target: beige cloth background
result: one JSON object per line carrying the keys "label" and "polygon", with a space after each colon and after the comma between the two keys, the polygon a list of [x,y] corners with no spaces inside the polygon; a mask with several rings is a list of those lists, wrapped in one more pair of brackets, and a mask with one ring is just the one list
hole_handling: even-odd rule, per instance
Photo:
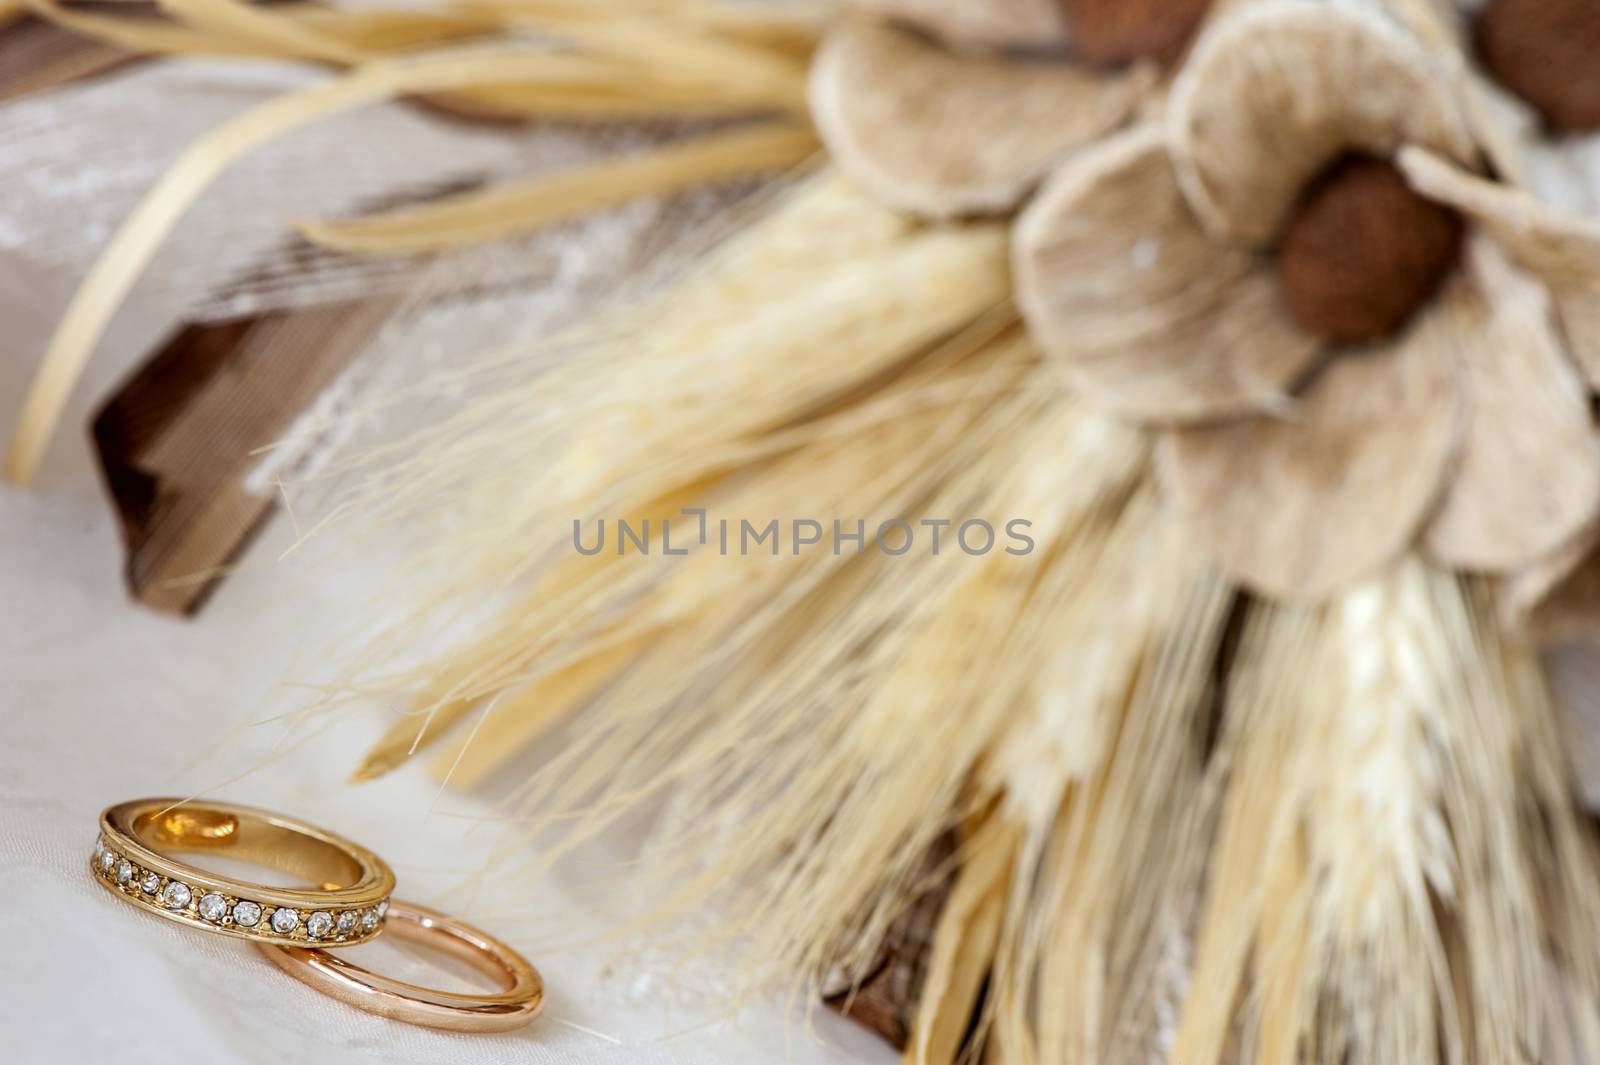
{"label": "beige cloth background", "polygon": [[[0,1061],[20,1063],[363,1062],[685,1065],[887,1062],[897,1057],[873,1037],[830,1015],[789,1016],[781,1001],[752,1000],[734,1022],[708,1005],[724,990],[716,966],[679,971],[628,953],[627,944],[582,941],[604,922],[586,889],[587,868],[471,894],[456,889],[495,837],[471,825],[487,808],[412,771],[357,789],[343,781],[382,723],[376,712],[354,714],[274,759],[275,724],[247,725],[300,704],[288,682],[310,675],[343,616],[386,578],[374,545],[327,542],[332,565],[277,563],[294,532],[280,517],[195,623],[156,615],[129,604],[121,590],[121,550],[89,456],[85,428],[93,406],[151,343],[208,293],[183,278],[228,276],[277,238],[232,207],[309,172],[320,148],[310,143],[243,170],[195,210],[195,232],[164,253],[96,356],[33,491],[0,489]],[[91,883],[86,867],[100,808],[131,796],[187,793],[218,786],[228,798],[287,810],[368,843],[396,866],[402,895],[467,914],[526,951],[543,970],[550,990],[545,1017],[525,1031],[490,1038],[438,1034],[358,1013],[294,982],[245,945],[213,939],[135,912]],[[28,375],[86,260],[162,160],[196,130],[305,76],[285,68],[234,69],[189,63],[133,71],[56,98],[0,107],[0,422],[11,425]],[[437,328],[462,341],[466,319],[537,327],[572,310],[652,229],[647,208],[567,231],[527,263],[546,281],[525,301],[495,315],[454,304]],[[359,189],[381,188],[384,146],[403,136],[432,147],[440,164],[516,168],[533,158],[580,151],[570,130],[531,135],[507,148],[494,136],[461,133],[390,108],[326,133],[364,177]],[[369,964],[449,985],[459,978],[383,942],[356,949]],[[321,177],[282,197],[321,207],[356,194]],[[292,285],[253,295],[269,304],[295,299]],[[418,325],[404,339],[427,356],[429,331]]]}

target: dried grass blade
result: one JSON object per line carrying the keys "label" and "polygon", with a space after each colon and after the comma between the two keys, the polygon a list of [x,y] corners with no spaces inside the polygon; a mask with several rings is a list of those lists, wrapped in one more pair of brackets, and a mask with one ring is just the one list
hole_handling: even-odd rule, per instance
{"label": "dried grass blade", "polygon": [[231,38],[164,21],[133,18],[73,10],[54,0],[22,0],[24,10],[29,10],[39,17],[78,34],[136,52],[163,55],[201,55],[265,57],[276,55],[274,51]]}
{"label": "dried grass blade", "polygon": [[641,17],[578,8],[567,11],[523,11],[514,16],[514,22],[570,39],[585,51],[651,72],[663,80],[714,86],[737,94],[757,93],[761,98],[798,115],[808,113],[805,62],[687,26],[678,20]]}
{"label": "dried grass blade", "polygon": [[1021,847],[1023,830],[996,813],[963,846],[965,860],[938,920],[911,1039],[903,1057],[907,1065],[955,1065],[999,944],[1006,904]]}
{"label": "dried grass blade", "polygon": [[[79,34],[141,52],[157,54],[210,55],[313,59],[345,64],[427,46],[443,45],[503,29],[505,21],[491,14],[447,14],[399,10],[351,10],[290,3],[269,9],[229,3],[220,6],[189,0],[175,0],[167,6],[182,22],[74,10],[54,0],[17,0],[10,9],[18,15],[29,11]],[[6,19],[0,6],[0,25]]]}
{"label": "dried grass blade", "polygon": [[650,632],[601,649],[549,674],[508,698],[472,735],[445,747],[429,766],[430,773],[442,779],[448,776],[455,787],[468,791],[480,785],[512,757],[538,740],[645,651],[657,636]]}
{"label": "dried grass blade", "polygon": [[793,167],[814,156],[819,143],[808,129],[783,124],[721,133],[637,156],[605,161],[536,180],[453,197],[418,207],[345,221],[299,223],[296,228],[310,242],[344,251],[370,253],[410,253],[439,250],[505,237],[644,196],[661,196],[699,185]]}
{"label": "dried grass blade", "polygon": [[686,0],[652,3],[573,3],[568,0],[458,0],[458,7],[473,11],[498,12],[502,18],[519,13],[546,20],[551,18],[641,16],[670,20],[676,26],[689,26],[722,39],[794,59],[806,59],[816,48],[832,14],[824,4],[732,4]]}
{"label": "dried grass blade", "polygon": [[491,14],[451,13],[397,9],[364,9],[330,8],[314,4],[286,6],[282,13],[298,23],[368,52],[393,53],[430,46],[442,45],[492,33],[504,28],[504,20]]}
{"label": "dried grass blade", "polygon": [[237,39],[285,57],[321,61],[353,66],[374,58],[372,54],[316,27],[299,22],[294,18],[266,7],[242,3],[237,0],[158,0],[160,8],[185,24],[224,39]]}

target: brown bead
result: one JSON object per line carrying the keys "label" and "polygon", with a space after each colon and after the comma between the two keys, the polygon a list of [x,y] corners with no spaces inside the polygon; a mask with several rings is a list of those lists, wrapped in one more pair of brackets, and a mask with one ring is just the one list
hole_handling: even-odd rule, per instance
{"label": "brown bead", "polygon": [[1489,0],[1476,22],[1476,46],[1482,63],[1503,85],[1539,111],[1551,131],[1564,132],[1600,128],[1600,0]]}
{"label": "brown bead", "polygon": [[1363,343],[1396,333],[1422,304],[1434,295],[1458,259],[1464,224],[1457,213],[1416,194],[1393,165],[1368,157],[1351,154],[1327,169],[1307,190],[1296,213],[1283,234],[1278,250],[1278,269],[1289,312],[1305,328],[1340,343]]}
{"label": "brown bead", "polygon": [[1120,65],[1147,58],[1170,64],[1180,57],[1200,26],[1212,0],[1059,0],[1065,12],[1074,54],[1091,64]]}

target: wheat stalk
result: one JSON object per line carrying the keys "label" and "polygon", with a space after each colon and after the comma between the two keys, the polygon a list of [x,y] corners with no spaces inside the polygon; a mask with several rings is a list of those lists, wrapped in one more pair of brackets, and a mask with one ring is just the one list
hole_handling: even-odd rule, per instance
{"label": "wheat stalk", "polygon": [[1495,627],[1492,602],[1481,590],[1412,560],[1321,610],[1263,609],[1240,657],[1256,676],[1236,697],[1219,773],[1226,774],[1226,797],[1190,996],[1172,1060],[1220,1062],[1241,1008],[1246,1016],[1244,1043],[1260,1062],[1518,1061],[1546,1043],[1548,1004],[1569,999],[1568,982],[1592,987],[1593,961],[1557,946],[1589,933],[1600,894],[1592,858],[1593,840],[1578,826],[1568,786],[1553,754],[1554,720],[1532,657]]}

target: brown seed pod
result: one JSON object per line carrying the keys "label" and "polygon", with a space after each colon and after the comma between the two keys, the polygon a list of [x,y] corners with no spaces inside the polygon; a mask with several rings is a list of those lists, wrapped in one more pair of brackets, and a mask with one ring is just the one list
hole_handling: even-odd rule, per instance
{"label": "brown seed pod", "polygon": [[1600,4],[1593,0],[1489,0],[1477,19],[1475,32],[1478,53],[1484,65],[1506,87],[1537,109],[1553,132],[1568,132],[1600,127]]}
{"label": "brown seed pod", "polygon": [[1308,189],[1282,237],[1278,249],[1279,275],[1289,312],[1304,328],[1340,343],[1363,343],[1393,334],[1429,299],[1458,261],[1464,223],[1456,212],[1416,194],[1395,166],[1366,156],[1350,155],[1330,166]]}
{"label": "brown seed pod", "polygon": [[1163,63],[1171,63],[1179,58],[1197,31],[1212,0],[1059,0],[1066,16],[1074,53],[1090,63],[1110,65],[1126,64],[1141,59],[1155,59]]}

